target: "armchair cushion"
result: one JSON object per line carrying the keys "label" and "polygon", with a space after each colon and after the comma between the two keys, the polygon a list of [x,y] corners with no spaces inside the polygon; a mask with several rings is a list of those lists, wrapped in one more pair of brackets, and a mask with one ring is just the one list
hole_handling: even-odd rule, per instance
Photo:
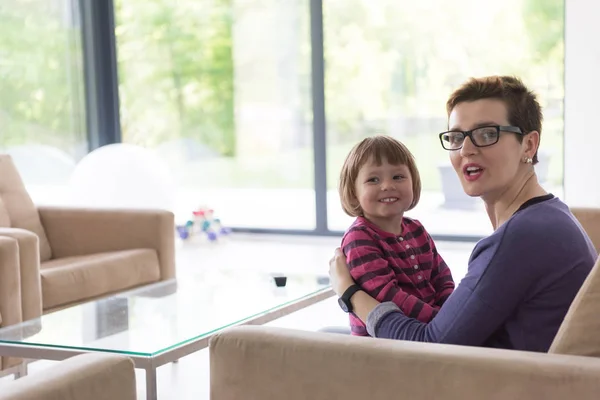
{"label": "armchair cushion", "polygon": [[73,303],[160,280],[160,272],[157,252],[152,249],[133,249],[61,258],[44,262],[41,266],[42,291],[44,310],[47,310],[70,303]]}
{"label": "armchair cushion", "polygon": [[5,208],[10,219],[10,227],[24,229],[35,233],[39,239],[40,253],[41,261],[45,261],[50,259],[52,255],[51,249],[37,210],[32,200],[28,194],[19,174],[10,156],[6,155],[0,155],[0,194]]}

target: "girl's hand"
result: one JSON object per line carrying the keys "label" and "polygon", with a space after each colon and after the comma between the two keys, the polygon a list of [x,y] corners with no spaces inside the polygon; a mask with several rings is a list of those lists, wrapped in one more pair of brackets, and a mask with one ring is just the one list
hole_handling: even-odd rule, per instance
{"label": "girl's hand", "polygon": [[332,258],[329,263],[329,274],[332,288],[338,296],[341,296],[349,287],[355,283],[351,275],[344,255],[340,248],[337,248]]}

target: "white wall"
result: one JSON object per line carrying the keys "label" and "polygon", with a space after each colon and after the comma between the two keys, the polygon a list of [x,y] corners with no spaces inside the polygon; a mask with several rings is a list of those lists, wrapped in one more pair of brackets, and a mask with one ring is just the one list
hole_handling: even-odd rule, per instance
{"label": "white wall", "polygon": [[571,206],[591,206],[600,207],[600,43],[600,0],[566,0],[565,41],[565,200]]}

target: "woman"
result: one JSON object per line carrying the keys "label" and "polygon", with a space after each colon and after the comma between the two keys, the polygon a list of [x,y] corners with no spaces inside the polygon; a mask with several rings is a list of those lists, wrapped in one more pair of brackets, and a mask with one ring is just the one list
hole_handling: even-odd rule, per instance
{"label": "woman", "polygon": [[470,80],[452,94],[447,103],[449,131],[439,134],[442,145],[449,153],[451,162],[467,195],[483,198],[494,233],[477,243],[471,255],[467,274],[430,323],[423,323],[403,314],[398,306],[390,302],[379,302],[357,288],[351,277],[342,252],[339,248],[330,263],[330,274],[333,288],[340,297],[341,308],[352,312],[366,324],[369,334],[374,337],[547,352],[572,301],[594,264],[597,254],[589,238],[564,203],[544,190],[538,182],[533,165],[537,162],[537,152],[540,141],[542,118],[541,108],[534,94],[517,78],[494,76]]}

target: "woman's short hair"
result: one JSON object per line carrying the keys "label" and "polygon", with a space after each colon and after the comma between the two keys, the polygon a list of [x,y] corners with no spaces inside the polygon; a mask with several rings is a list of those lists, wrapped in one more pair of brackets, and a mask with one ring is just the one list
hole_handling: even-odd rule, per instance
{"label": "woman's short hair", "polygon": [[[541,135],[543,117],[541,107],[534,92],[528,89],[519,78],[510,76],[490,76],[479,78],[471,78],[452,93],[447,101],[446,106],[448,118],[452,111],[459,103],[468,102],[484,99],[498,99],[503,101],[506,105],[508,112],[508,120],[511,125],[519,127],[525,133],[536,131]],[[538,163],[537,149],[533,159],[533,164]],[[517,135],[518,140],[522,142],[523,136]]]}
{"label": "woman's short hair", "polygon": [[414,157],[407,147],[399,141],[389,136],[381,135],[366,138],[353,147],[346,159],[341,170],[339,185],[339,194],[344,211],[349,215],[353,217],[361,216],[363,212],[358,201],[356,193],[356,181],[360,168],[372,159],[377,165],[381,165],[384,159],[392,165],[406,165],[410,171],[412,182],[413,200],[409,208],[412,209],[417,205],[420,198],[421,188],[421,181]]}

